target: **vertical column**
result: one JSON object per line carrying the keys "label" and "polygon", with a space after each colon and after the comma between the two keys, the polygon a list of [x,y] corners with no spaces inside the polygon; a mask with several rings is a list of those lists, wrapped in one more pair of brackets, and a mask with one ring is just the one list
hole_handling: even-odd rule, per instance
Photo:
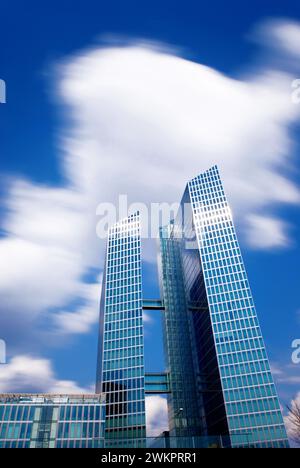
{"label": "vertical column", "polygon": [[231,215],[217,167],[216,166],[195,178],[188,184],[193,211],[195,229],[197,235],[216,352],[229,429],[233,445],[251,445],[261,447],[288,447],[288,442],[278,399],[248,280]]}
{"label": "vertical column", "polygon": [[139,212],[135,214],[115,224],[109,231],[106,260],[101,302],[100,321],[100,326],[103,330],[101,343],[102,349],[99,354],[101,362],[101,391],[106,394],[106,426],[105,431],[106,447],[144,447],[146,434],[145,419],[144,345],[142,307],[142,282],[140,225]]}
{"label": "vertical column", "polygon": [[199,436],[204,434],[205,430],[201,416],[201,395],[197,393],[196,382],[197,377],[195,372],[187,306],[182,266],[181,243],[181,238],[177,238],[176,228],[181,228],[173,224],[160,230],[160,240],[159,271],[161,291],[164,302],[165,310],[163,316],[163,324],[164,344],[167,369],[170,379],[170,395],[168,395],[168,411],[170,432],[171,436],[177,437],[177,447],[189,447],[192,442],[192,436]]}

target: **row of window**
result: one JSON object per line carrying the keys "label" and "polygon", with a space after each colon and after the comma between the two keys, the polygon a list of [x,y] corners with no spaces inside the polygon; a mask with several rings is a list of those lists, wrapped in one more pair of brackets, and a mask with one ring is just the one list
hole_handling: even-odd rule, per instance
{"label": "row of window", "polygon": [[121,279],[129,280],[130,278],[134,278],[138,281],[140,280],[141,274],[141,269],[140,267],[136,268],[126,268],[126,264],[122,269],[115,267],[112,262],[112,265],[108,266],[107,267],[106,272],[106,276],[107,282],[110,282],[116,280],[123,280]]}
{"label": "row of window", "polygon": [[[212,270],[216,269],[215,272],[219,275],[218,271],[220,267],[221,268],[225,268],[232,269],[232,272],[237,271],[242,271],[240,270],[243,265],[242,259],[239,255],[238,257],[235,257],[223,259],[217,259],[213,261],[211,261],[206,258],[202,257],[203,263],[203,269],[205,273],[208,270]],[[204,262],[205,259],[205,264]]]}
{"label": "row of window", "polygon": [[250,387],[241,388],[226,390],[224,392],[224,396],[227,403],[240,401],[251,400],[256,400],[261,398],[270,397],[277,397],[275,387],[273,383],[269,385]]}
{"label": "row of window", "polygon": [[242,259],[239,259],[239,263],[235,263],[227,264],[227,262],[221,261],[217,261],[212,264],[203,264],[203,270],[205,278],[212,278],[216,277],[218,279],[222,278],[225,275],[231,275],[237,274],[246,277],[246,273],[243,267]]}
{"label": "row of window", "polygon": [[259,328],[258,318],[255,316],[252,317],[244,319],[232,318],[231,320],[225,321],[214,321],[213,323],[213,327],[215,331],[215,333],[220,333],[228,331],[232,331],[238,329],[240,330],[252,328],[255,329],[255,328]]}
{"label": "row of window", "polygon": [[112,262],[107,268],[107,281],[122,278],[136,277],[140,277],[141,273],[141,265],[136,265],[136,261],[134,265],[135,266],[128,264],[121,266],[117,266]]}
{"label": "row of window", "polygon": [[111,341],[109,341],[105,340],[104,345],[104,351],[117,350],[126,348],[135,348],[143,345],[143,336],[140,336],[136,337],[132,337],[120,339],[115,339]]}
{"label": "row of window", "polygon": [[[235,282],[240,281],[244,281],[248,282],[248,280],[246,272],[239,269],[237,269],[241,271],[237,271],[233,272],[228,270],[230,270],[229,266],[224,268],[220,268],[219,270],[216,270],[215,275],[213,275],[211,270],[206,272],[206,282],[207,286],[212,286],[227,283]],[[232,266],[231,269],[232,271]]]}
{"label": "row of window", "polygon": [[0,426],[0,439],[4,440],[5,439],[29,439],[31,435],[32,425],[32,423],[2,423]]}
{"label": "row of window", "polygon": [[207,294],[212,295],[234,292],[236,293],[236,297],[242,298],[250,296],[250,291],[248,282],[244,281],[226,282],[224,282],[220,281],[219,283],[214,286],[207,286],[206,291],[207,289]]}
{"label": "row of window", "polygon": [[128,247],[128,250],[117,252],[112,253],[112,252],[108,253],[107,257],[107,261],[110,267],[118,265],[125,267],[129,265],[133,266],[133,263],[136,262],[137,264],[140,263],[141,257],[141,253],[140,248],[134,248],[132,244],[131,246]]}
{"label": "row of window", "polygon": [[129,426],[140,426],[145,425],[145,414],[143,413],[139,413],[135,414],[129,414],[124,417],[113,416],[106,421],[106,430],[108,430],[114,428],[125,428]]}
{"label": "row of window", "polygon": [[114,401],[118,402],[119,401],[125,401],[127,391],[133,389],[144,388],[144,378],[143,377],[139,378],[126,379],[113,381],[104,381],[103,379],[103,384],[102,388],[104,393],[117,393],[114,397]]}
{"label": "row of window", "polygon": [[80,440],[57,440],[55,446],[57,448],[64,448],[62,449],[71,448],[102,448],[105,446],[104,439],[99,438],[101,439],[97,440],[92,439]]}
{"label": "row of window", "polygon": [[126,402],[126,404],[122,403],[116,403],[112,404],[110,403],[107,407],[107,416],[114,416],[119,415],[119,416],[128,414],[145,413],[145,402],[143,401],[129,401],[131,402]]}
{"label": "row of window", "polygon": [[227,295],[228,297],[224,295],[213,296],[209,298],[210,300],[210,308],[215,308],[215,306],[220,306],[220,311],[222,308],[222,303],[223,305],[223,311],[244,310],[248,310],[255,307],[254,306],[253,299],[250,297],[237,300],[233,297],[233,293]]}
{"label": "row of window", "polygon": [[[126,390],[126,404],[130,402],[139,401],[144,401],[145,394],[144,389],[145,388],[140,388],[136,389]],[[110,399],[113,401],[115,396],[113,392],[107,392],[107,398],[109,402],[109,398]]]}
{"label": "row of window", "polygon": [[[211,316],[212,323],[217,324],[229,323],[237,320],[244,324],[249,323],[249,325],[253,324],[254,326],[258,326],[259,324],[256,313],[254,307],[244,309],[232,310],[230,304],[225,303],[223,308],[223,305],[215,305],[210,308]],[[226,306],[227,311],[224,311]],[[243,326],[240,327],[243,328]]]}
{"label": "row of window", "polygon": [[242,375],[254,373],[266,372],[270,372],[270,368],[268,360],[263,361],[249,362],[236,364],[232,365],[220,366],[221,373],[223,377]]}
{"label": "row of window", "polygon": [[84,421],[91,420],[97,420],[103,419],[104,415],[104,411],[105,407],[103,406],[97,406],[87,405],[81,406],[60,406],[59,419],[62,420],[86,420]]}
{"label": "row of window", "polygon": [[121,302],[127,302],[133,300],[137,300],[142,298],[142,295],[140,291],[141,289],[141,285],[137,286],[132,286],[118,287],[114,289],[107,289],[106,296],[106,304],[112,304],[117,303],[121,298]]}
{"label": "row of window", "polygon": [[[137,334],[141,334],[143,331],[142,326],[143,322],[142,307],[138,310],[132,310],[132,309],[122,312],[116,312],[105,315],[106,325],[114,324],[113,325],[112,329],[106,328],[106,330],[123,330],[129,327],[138,327]],[[128,323],[131,322],[131,325]],[[141,321],[141,325],[139,324]]]}
{"label": "row of window", "polygon": [[59,423],[58,426],[57,438],[62,439],[67,439],[96,438],[103,437],[104,429],[104,421],[100,422],[73,422]]}
{"label": "row of window", "polygon": [[139,232],[139,218],[138,216],[134,217],[129,217],[125,218],[112,226],[109,231],[110,236],[113,236],[114,234],[125,233],[131,233],[133,231]]}
{"label": "row of window", "polygon": [[106,289],[107,291],[111,289],[122,288],[124,287],[135,286],[136,290],[139,287],[141,287],[141,279],[140,277],[136,277],[128,278],[125,277],[124,279],[120,279],[111,281],[107,281],[106,285]]}
{"label": "row of window", "polygon": [[200,188],[195,187],[191,193],[191,199],[194,209],[197,209],[197,207],[201,206],[201,208],[207,206],[222,206],[226,200],[225,201],[224,193],[222,188],[213,188],[214,192],[212,194],[212,190],[210,187],[204,188]]}
{"label": "row of window", "polygon": [[246,351],[254,350],[264,348],[264,344],[262,338],[258,338],[260,339],[249,339],[242,341],[238,341],[219,344],[216,345],[216,347],[218,354],[235,353],[235,352]]}
{"label": "row of window", "polygon": [[31,405],[32,406],[24,405],[0,405],[0,423],[3,419],[3,421],[25,421],[32,420],[34,416],[35,407]]}
{"label": "row of window", "polygon": [[[104,351],[103,359],[105,363],[107,361],[112,361],[112,365],[114,360],[123,361],[128,358],[133,358],[137,356],[143,356],[144,351],[143,346],[136,346],[138,347],[127,348],[123,348],[115,350],[108,351]],[[120,367],[122,367],[121,364]]]}
{"label": "row of window", "polygon": [[123,369],[129,367],[136,367],[143,366],[144,364],[144,360],[143,356],[138,356],[140,357],[133,357],[125,359],[119,360],[104,361],[103,366],[103,371],[112,370]]}
{"label": "row of window", "polygon": [[121,381],[124,379],[128,379],[132,378],[141,377],[144,375],[144,368],[142,367],[137,367],[135,368],[130,368],[122,369],[115,371],[109,371],[103,372],[103,381]]}
{"label": "row of window", "polygon": [[105,317],[105,331],[118,331],[128,329],[132,329],[130,328],[136,329],[136,333],[138,334],[142,333],[143,319],[141,313],[141,317],[129,318],[126,315],[126,313],[123,314],[123,313],[117,316],[115,314],[111,316]]}
{"label": "row of window", "polygon": [[264,426],[268,426],[270,427],[278,425],[280,430],[280,425],[283,425],[282,415],[280,411],[273,411],[275,412],[266,413],[262,412],[255,414],[251,414],[235,416],[228,416],[228,422],[230,430],[233,430],[239,428],[243,429],[250,428],[252,434],[252,428]]}
{"label": "row of window", "polygon": [[112,237],[111,236],[109,240],[108,251],[114,252],[112,251],[128,250],[132,248],[136,248],[140,247],[140,240],[138,239],[135,240],[130,238],[131,237],[120,239],[116,239]]}
{"label": "row of window", "polygon": [[231,364],[236,364],[240,363],[241,364],[246,362],[249,363],[258,361],[267,360],[268,362],[266,351],[264,348],[260,348],[262,349],[257,349],[245,352],[246,351],[240,352],[236,352],[228,354],[222,354],[219,358],[219,366]]}
{"label": "row of window", "polygon": [[222,378],[222,382],[224,390],[245,387],[251,387],[255,386],[268,384],[272,384],[273,382],[272,376],[270,372],[264,372],[266,373],[254,374],[249,374],[241,376],[237,376],[225,377]]}
{"label": "row of window", "polygon": [[[123,302],[124,311],[126,309],[126,305],[127,303],[127,307],[133,308],[135,305],[134,301],[141,301],[142,297],[142,295],[141,291],[139,291],[134,293],[128,294],[123,294],[118,296],[108,297],[106,299],[106,306],[120,304],[121,306]],[[137,307],[141,307],[141,303],[137,303]],[[120,310],[122,310],[121,307]]]}
{"label": "row of window", "polygon": [[129,238],[133,237],[139,233],[139,219],[137,218],[135,219],[127,218],[122,221],[117,223],[110,228],[109,231],[109,237],[118,238],[129,237]]}
{"label": "row of window", "polygon": [[[216,343],[231,343],[242,342],[243,344],[248,340],[250,340],[254,338],[260,338],[261,336],[260,328],[258,327],[251,327],[251,328],[239,330],[231,330],[222,332],[218,332],[218,334],[215,330],[215,338]],[[236,327],[238,327],[238,324],[236,324]],[[214,328],[215,329],[215,325]]]}
{"label": "row of window", "polygon": [[[142,331],[143,333],[142,327],[138,328],[134,327],[134,328],[125,329],[106,332],[104,334],[104,338],[105,342],[107,342],[113,340],[118,340],[124,338],[124,337],[129,338],[133,337],[136,338],[142,339],[143,337]],[[135,344],[140,344],[138,343],[137,343]]]}
{"label": "row of window", "polygon": [[271,427],[264,427],[252,428],[248,432],[243,429],[239,430],[235,430],[231,432],[231,442],[233,447],[237,445],[241,446],[244,442],[245,447],[256,448],[284,448],[288,447],[289,448],[288,444],[283,427],[281,426],[273,426]]}
{"label": "row of window", "polygon": [[227,404],[227,415],[247,414],[261,412],[267,412],[276,410],[279,411],[279,404],[277,398],[262,398],[264,399],[232,403]]}

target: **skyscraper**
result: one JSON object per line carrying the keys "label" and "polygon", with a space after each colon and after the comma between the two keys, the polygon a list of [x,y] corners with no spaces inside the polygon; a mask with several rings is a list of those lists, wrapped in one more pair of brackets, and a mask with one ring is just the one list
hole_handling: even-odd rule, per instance
{"label": "skyscraper", "polygon": [[[134,214],[114,225],[109,231],[100,308],[100,331],[96,391],[106,393],[106,444],[111,447],[142,446],[146,445],[145,393],[164,393],[168,395],[170,437],[168,443],[180,447],[205,446],[221,435],[221,445],[231,446],[276,447],[289,447],[279,403],[246,272],[231,215],[218,170],[216,166],[187,183],[176,220],[160,229],[159,244],[159,271],[161,300],[146,300],[143,296],[141,258],[141,230],[139,214]],[[166,371],[162,373],[146,374],[144,367],[143,309],[162,309]]]}
{"label": "skyscraper", "polygon": [[145,427],[144,348],[142,306],[141,242],[139,213],[137,213],[114,225],[109,231],[100,307],[100,334],[96,390],[106,394],[106,420],[105,431],[106,445],[111,447],[144,446],[146,431]]}
{"label": "skyscraper", "polygon": [[[165,307],[164,320],[164,331],[171,391],[169,411],[170,432],[179,435],[184,427],[194,424],[184,406],[189,406],[194,390],[191,367],[183,364],[184,359],[193,360],[194,380],[196,384],[198,410],[193,413],[202,419],[199,425],[200,434],[229,434],[232,446],[250,445],[256,447],[288,447],[288,442],[278,399],[248,280],[230,210],[224,191],[217,167],[216,166],[187,183],[181,204],[181,209],[175,221],[160,232],[160,258],[161,288]],[[188,322],[189,332],[184,325],[182,334],[180,320]],[[182,347],[189,356],[181,356]],[[192,388],[192,393],[188,393],[188,386]],[[178,414],[179,408],[184,409]]]}

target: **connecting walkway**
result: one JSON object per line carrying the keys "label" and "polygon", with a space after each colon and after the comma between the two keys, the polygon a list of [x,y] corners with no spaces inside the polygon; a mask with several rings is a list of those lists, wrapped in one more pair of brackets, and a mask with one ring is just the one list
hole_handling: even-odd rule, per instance
{"label": "connecting walkway", "polygon": [[146,373],[145,376],[145,393],[148,394],[166,394],[170,393],[169,375],[165,372],[161,372],[159,373]]}

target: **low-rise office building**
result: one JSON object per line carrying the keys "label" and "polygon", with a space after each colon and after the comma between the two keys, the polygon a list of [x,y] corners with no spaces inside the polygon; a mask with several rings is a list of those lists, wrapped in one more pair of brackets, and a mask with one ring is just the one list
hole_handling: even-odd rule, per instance
{"label": "low-rise office building", "polygon": [[76,395],[40,394],[1,394],[0,399],[0,448],[95,448],[104,446],[105,402],[105,396],[100,394]]}

